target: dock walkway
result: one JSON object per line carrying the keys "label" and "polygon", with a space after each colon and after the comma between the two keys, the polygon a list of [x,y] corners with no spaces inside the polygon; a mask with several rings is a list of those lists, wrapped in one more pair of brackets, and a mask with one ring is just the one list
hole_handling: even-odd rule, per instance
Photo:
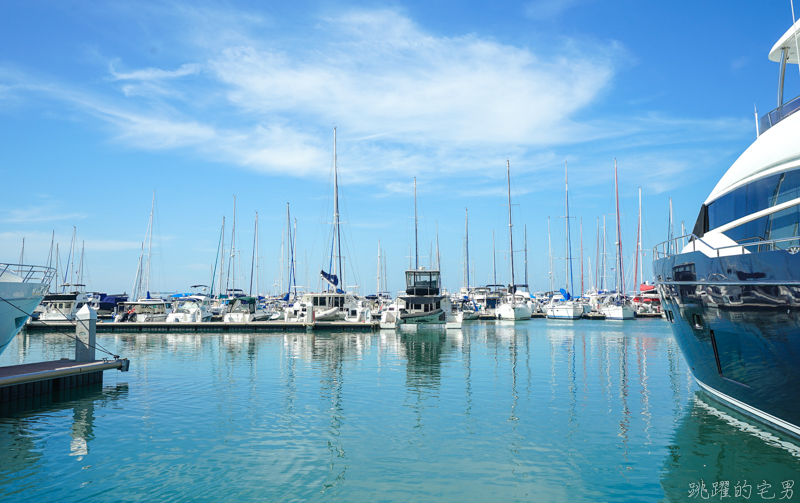
{"label": "dock walkway", "polygon": [[[96,333],[102,333],[159,332],[289,332],[310,330],[315,331],[371,331],[379,329],[379,322],[348,322],[344,321],[307,323],[301,322],[263,321],[244,323],[207,322],[200,323],[162,322],[149,322],[145,323],[125,322],[118,323],[110,322],[96,324]],[[74,325],[69,322],[31,322],[24,326],[27,331],[49,332],[74,331]]]}

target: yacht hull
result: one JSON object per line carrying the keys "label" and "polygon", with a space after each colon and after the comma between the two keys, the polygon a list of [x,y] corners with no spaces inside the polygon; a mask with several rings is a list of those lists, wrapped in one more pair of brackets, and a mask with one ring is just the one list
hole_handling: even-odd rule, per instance
{"label": "yacht hull", "polygon": [[32,283],[0,283],[0,296],[7,302],[0,302],[0,355],[20,330],[35,309],[43,299],[48,285]]}
{"label": "yacht hull", "polygon": [[435,309],[437,310],[421,313],[401,313],[399,317],[401,324],[442,324],[446,322],[446,317],[445,312],[441,309]]}
{"label": "yacht hull", "polygon": [[800,438],[800,339],[800,254],[777,250],[722,257],[709,257],[699,252],[686,253],[656,260],[653,264],[657,287],[667,319],[671,322],[675,337],[695,379],[703,390],[715,398],[764,423]]}

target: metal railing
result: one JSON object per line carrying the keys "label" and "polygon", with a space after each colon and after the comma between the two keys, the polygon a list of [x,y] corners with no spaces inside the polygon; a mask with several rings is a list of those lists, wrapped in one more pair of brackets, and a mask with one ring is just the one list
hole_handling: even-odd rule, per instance
{"label": "metal railing", "polygon": [[56,274],[56,270],[50,267],[19,264],[0,263],[0,281],[4,281],[3,275],[10,273],[20,277],[23,283],[37,283],[49,285]]}
{"label": "metal railing", "polygon": [[759,121],[759,135],[763,133],[782,120],[800,109],[800,96],[799,96],[762,116]]}
{"label": "metal railing", "polygon": [[[686,248],[678,241],[688,239],[692,247],[690,251],[697,251],[697,242],[701,243],[716,254],[717,257],[721,256],[720,252],[726,250],[738,249],[742,251],[736,254],[742,254],[747,250],[751,252],[760,252],[780,250],[785,250],[792,254],[800,252],[800,236],[781,238],[770,240],[765,240],[761,238],[747,238],[752,242],[738,242],[733,245],[728,245],[720,247],[714,247],[692,233],[671,239],[658,244],[653,249],[653,256],[654,260],[665,258],[683,253],[683,250],[679,251],[677,247]],[[787,243],[790,242],[795,242],[794,246],[783,247],[777,246],[781,243]]]}

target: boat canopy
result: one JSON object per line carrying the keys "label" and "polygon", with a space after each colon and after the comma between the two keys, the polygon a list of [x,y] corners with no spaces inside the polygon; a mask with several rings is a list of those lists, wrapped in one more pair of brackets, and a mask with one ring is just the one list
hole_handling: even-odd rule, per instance
{"label": "boat canopy", "polygon": [[800,41],[796,42],[797,35],[800,30],[800,19],[792,27],[788,29],[784,35],[778,40],[769,52],[769,60],[776,62],[780,62],[782,49],[787,47],[787,63],[798,64],[797,46],[800,45]]}

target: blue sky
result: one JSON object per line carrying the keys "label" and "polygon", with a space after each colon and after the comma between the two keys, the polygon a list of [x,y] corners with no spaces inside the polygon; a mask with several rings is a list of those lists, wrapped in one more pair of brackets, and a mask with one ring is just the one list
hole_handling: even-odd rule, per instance
{"label": "blue sky", "polygon": [[[333,126],[337,127],[343,220],[347,221],[347,283],[374,292],[378,238],[386,254],[390,290],[399,290],[413,237],[413,176],[418,180],[421,262],[427,264],[437,225],[446,286],[457,289],[463,276],[464,207],[469,207],[471,255],[478,284],[491,282],[493,229],[496,233],[498,281],[509,282],[505,160],[511,162],[517,277],[523,276],[522,229],[527,225],[529,282],[534,290],[548,287],[548,215],[556,257],[564,257],[564,168],[568,160],[570,173],[570,215],[583,219],[586,275],[594,262],[597,218],[606,215],[612,244],[614,158],[619,165],[623,242],[628,270],[636,234],[637,187],[643,191],[645,265],[648,270],[651,247],[666,237],[668,198],[673,197],[676,221],[692,227],[698,208],[727,168],[755,137],[753,106],[762,114],[775,107],[778,65],[767,60],[767,52],[793,22],[789,2],[692,2],[648,3],[630,1],[436,2],[43,2],[34,0],[0,5],[0,169],[7,189],[0,208],[3,260],[17,262],[24,236],[26,262],[44,263],[53,230],[65,260],[73,227],[85,246],[89,286],[96,291],[130,291],[148,219],[153,189],[157,192],[153,289],[184,292],[193,283],[208,283],[215,258],[223,215],[230,226],[234,193],[237,200],[237,250],[249,276],[255,211],[259,211],[261,287],[270,288],[276,279],[287,201],[298,226],[298,278],[315,290],[329,243]],[[800,94],[797,68],[787,72],[786,97]],[[573,255],[578,257],[578,218],[572,224]],[[563,261],[556,260],[556,283],[563,282]]]}

